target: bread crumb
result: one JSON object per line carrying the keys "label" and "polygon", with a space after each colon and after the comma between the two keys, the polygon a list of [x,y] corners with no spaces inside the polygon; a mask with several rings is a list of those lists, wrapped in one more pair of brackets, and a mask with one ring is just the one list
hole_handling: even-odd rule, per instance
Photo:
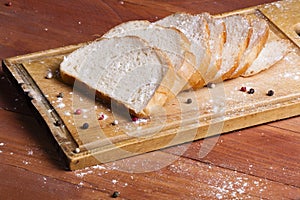
{"label": "bread crumb", "polygon": [[69,111],[65,111],[64,114],[67,116],[71,116],[71,113]]}
{"label": "bread crumb", "polygon": [[58,104],[58,108],[64,108],[65,106],[65,104],[61,102],[61,103]]}
{"label": "bread crumb", "polygon": [[146,123],[149,121],[147,119],[139,118],[135,121],[133,122],[136,124]]}

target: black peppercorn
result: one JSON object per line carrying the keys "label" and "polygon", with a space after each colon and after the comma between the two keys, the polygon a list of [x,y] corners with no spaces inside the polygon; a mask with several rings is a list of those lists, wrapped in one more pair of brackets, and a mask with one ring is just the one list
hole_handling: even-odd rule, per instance
{"label": "black peppercorn", "polygon": [[270,90],[267,92],[267,96],[273,96],[274,95],[274,91],[272,90]]}
{"label": "black peppercorn", "polygon": [[255,91],[252,87],[248,92],[248,94],[254,94]]}
{"label": "black peppercorn", "polygon": [[59,98],[63,98],[64,96],[65,95],[61,92],[56,96]]}
{"label": "black peppercorn", "polygon": [[63,123],[59,120],[58,120],[53,124],[56,126],[61,126],[62,124]]}
{"label": "black peppercorn", "polygon": [[88,129],[89,128],[89,124],[87,123],[85,123],[82,125],[82,129]]}
{"label": "black peppercorn", "polygon": [[190,98],[188,98],[186,102],[187,104],[191,104],[192,103],[192,99]]}
{"label": "black peppercorn", "polygon": [[120,196],[120,192],[116,191],[112,194],[113,199],[114,198],[116,198]]}

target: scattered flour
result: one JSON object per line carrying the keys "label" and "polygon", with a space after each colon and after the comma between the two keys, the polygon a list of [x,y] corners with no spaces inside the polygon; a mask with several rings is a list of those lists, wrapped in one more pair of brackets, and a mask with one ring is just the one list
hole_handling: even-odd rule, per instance
{"label": "scattered flour", "polygon": [[30,164],[30,162],[26,161],[23,160],[22,163],[26,165]]}
{"label": "scattered flour", "polygon": [[58,108],[64,108],[65,106],[65,104],[61,102],[61,103],[58,104]]}
{"label": "scattered flour", "polygon": [[33,155],[33,151],[31,150],[29,150],[28,153],[28,155]]}
{"label": "scattered flour", "polygon": [[93,174],[93,171],[87,171],[83,172],[76,172],[75,175],[76,176],[81,178],[89,174]]}

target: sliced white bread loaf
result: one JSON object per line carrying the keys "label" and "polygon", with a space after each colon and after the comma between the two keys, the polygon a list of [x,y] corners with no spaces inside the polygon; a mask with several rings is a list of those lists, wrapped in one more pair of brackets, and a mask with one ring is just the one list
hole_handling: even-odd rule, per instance
{"label": "sliced white bread loaf", "polygon": [[227,79],[231,77],[232,73],[235,71],[238,66],[242,56],[245,50],[248,46],[250,38],[252,33],[252,29],[249,21],[246,17],[236,14],[238,15],[234,15],[223,17],[222,18],[225,23],[226,29],[226,42],[225,42],[222,54],[222,63],[220,69],[212,80],[211,82],[220,82]]}
{"label": "sliced white bread loaf", "polygon": [[226,39],[226,27],[224,21],[220,18],[215,18],[208,13],[202,13],[199,15],[202,15],[206,20],[208,24],[210,32],[209,44],[211,52],[212,52],[211,57],[211,59],[206,73],[204,76],[205,82],[206,84],[210,82],[215,76],[219,70],[221,66],[222,62],[222,55],[223,49]]}
{"label": "sliced white bread loaf", "polygon": [[271,67],[279,61],[286,55],[291,51],[291,45],[289,41],[287,40],[282,39],[278,39],[276,40],[270,41],[266,43],[264,47],[258,56],[251,65],[242,75],[243,77],[247,77],[252,76]]}
{"label": "sliced white bread loaf", "polygon": [[96,41],[73,52],[64,59],[60,66],[60,71],[63,81],[72,84],[75,80],[85,84],[103,97],[112,99],[126,106],[130,111],[139,116],[148,116],[155,111],[158,107],[163,106],[170,94],[174,92],[169,88],[173,88],[175,77],[175,72],[169,61],[161,51],[149,46],[149,44],[140,38],[129,36],[130,37],[112,38],[108,39],[104,38]]}
{"label": "sliced white bread loaf", "polygon": [[[203,87],[205,83],[204,79],[204,75],[206,74],[210,61],[211,57],[210,45],[209,44],[210,33],[207,21],[205,19],[202,15],[193,15],[186,13],[175,13],[164,18],[154,23],[166,27],[174,27],[184,33],[189,40],[191,44],[191,52],[195,55],[196,59],[196,70],[192,76],[190,82],[191,86],[195,89]],[[186,86],[185,89],[189,89]]]}
{"label": "sliced white bread loaf", "polygon": [[252,64],[259,54],[266,43],[267,40],[269,35],[269,27],[266,21],[263,19],[256,17],[252,17],[251,19],[250,17],[250,22],[253,29],[253,31],[248,47],[244,53],[240,61],[239,65],[231,76],[231,79],[239,77],[242,74],[246,71],[248,67]]}
{"label": "sliced white bread loaf", "polygon": [[190,51],[190,43],[183,33],[178,30],[174,28],[168,28],[156,25],[144,20],[136,20],[123,23],[113,28],[106,33],[101,37],[106,38],[129,36],[137,36],[145,40],[153,47],[158,48],[163,51],[170,60],[170,61],[178,75],[178,82],[177,80],[178,85],[174,85],[173,91],[175,96],[181,91],[185,85],[195,84],[190,78],[193,73],[194,69],[195,61],[195,57]]}

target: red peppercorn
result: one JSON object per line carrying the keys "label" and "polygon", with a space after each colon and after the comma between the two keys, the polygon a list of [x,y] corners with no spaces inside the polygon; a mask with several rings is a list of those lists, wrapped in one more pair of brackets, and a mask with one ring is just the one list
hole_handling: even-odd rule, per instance
{"label": "red peppercorn", "polygon": [[132,117],[132,121],[136,122],[138,119],[137,117]]}
{"label": "red peppercorn", "polygon": [[76,109],[76,111],[74,113],[78,115],[79,115],[83,112],[82,111],[81,109]]}
{"label": "red peppercorn", "polygon": [[247,91],[247,88],[245,87],[241,87],[240,91],[245,92]]}
{"label": "red peppercorn", "polygon": [[101,114],[98,119],[99,120],[103,120],[104,118],[104,114]]}

